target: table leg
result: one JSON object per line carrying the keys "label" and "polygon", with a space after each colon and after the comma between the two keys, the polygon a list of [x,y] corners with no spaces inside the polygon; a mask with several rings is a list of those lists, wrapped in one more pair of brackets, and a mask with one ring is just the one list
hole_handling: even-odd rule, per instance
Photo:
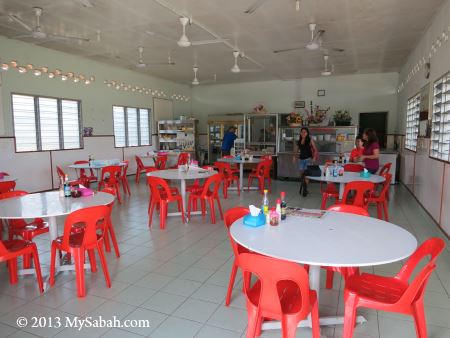
{"label": "table leg", "polygon": [[243,189],[243,185],[244,169],[244,165],[245,164],[241,163],[239,165],[240,172],[239,181],[240,190],[242,191]]}
{"label": "table leg", "polygon": [[340,183],[339,186],[339,200],[342,201],[343,196],[345,188],[345,183]]}
{"label": "table leg", "polygon": [[[316,291],[319,304],[320,304],[320,281],[321,267],[317,266],[311,265],[309,269],[309,283],[310,289]],[[344,316],[328,316],[326,317],[320,317],[319,320],[321,326],[338,325],[344,325]],[[262,323],[262,330],[281,329],[281,322],[277,321],[270,321]],[[309,315],[308,318],[302,321],[298,325],[298,327],[312,327],[311,322],[311,318]],[[360,324],[367,321],[363,316],[357,316],[356,323]]]}
{"label": "table leg", "polygon": [[[187,215],[186,200],[186,180],[181,178],[180,191],[181,189],[182,203],[185,214],[186,215]],[[167,216],[181,216],[181,213],[179,212],[172,212],[167,214],[169,215]],[[197,215],[201,214],[201,211],[191,211],[191,215]]]}

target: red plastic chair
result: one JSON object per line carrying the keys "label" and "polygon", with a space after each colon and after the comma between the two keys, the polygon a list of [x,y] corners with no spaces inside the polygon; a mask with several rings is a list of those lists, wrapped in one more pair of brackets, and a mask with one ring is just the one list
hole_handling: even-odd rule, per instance
{"label": "red plastic chair", "polygon": [[225,212],[224,217],[224,221],[227,231],[230,242],[234,255],[234,259],[227,292],[225,304],[227,306],[229,305],[234,284],[239,265],[238,260],[240,254],[249,252],[249,250],[235,242],[230,233],[230,228],[233,223],[237,220],[243,217],[249,213],[248,207],[235,207]]}
{"label": "red plastic chair", "polygon": [[[334,272],[339,272],[343,276],[345,281],[349,276],[355,274],[359,274],[359,270],[357,267],[353,268],[343,267],[321,267],[327,270],[326,279],[326,289],[332,289],[333,285]],[[364,216],[370,217],[368,211],[364,208],[353,205],[339,204],[331,206],[326,210],[331,211],[349,213]]]}
{"label": "red plastic chair", "polygon": [[[87,187],[89,187],[90,183],[93,182],[97,181],[97,177],[94,173],[94,171],[91,167],[89,170],[89,177],[86,173],[86,169],[82,168],[80,169],[79,170],[79,179],[80,179],[84,181]],[[79,160],[74,162],[75,166],[77,164],[89,164],[89,161],[85,160]]]}
{"label": "red plastic chair", "polygon": [[389,220],[388,209],[387,197],[391,182],[393,176],[389,173],[385,173],[381,176],[385,177],[385,181],[383,183],[381,191],[377,192],[376,190],[372,191],[366,199],[369,205],[372,203],[376,204],[377,208],[377,216],[379,219],[383,219],[383,210],[384,212],[384,218],[387,222]]}
{"label": "red plastic chair", "polygon": [[[81,178],[77,180],[69,180],[68,182],[70,186],[75,186],[80,184],[85,185],[85,186],[89,184],[85,179]],[[56,166],[58,176],[60,180],[60,181],[64,182],[66,174],[65,173],[59,166]]]}
{"label": "red plastic chair", "polygon": [[181,152],[183,153],[180,153],[177,160],[177,164],[171,167],[173,169],[179,168],[178,167],[178,166],[187,164],[190,156],[190,154],[185,152]]}
{"label": "red plastic chair", "polygon": [[239,176],[233,174],[233,172],[230,163],[222,162],[218,161],[214,163],[214,166],[218,169],[219,173],[223,175],[223,195],[225,199],[227,198],[228,194],[228,188],[234,183],[236,183],[238,194],[239,196],[240,194],[239,180]]}
{"label": "red plastic chair", "polygon": [[[286,338],[294,338],[299,322],[311,314],[312,328],[312,337],[320,338],[320,332],[317,293],[309,288],[308,275],[304,268],[298,264],[251,253],[244,253],[239,255],[239,265],[244,273],[244,290],[247,301],[248,324],[246,338],[258,337],[261,332],[261,325],[264,319],[281,320],[282,336]],[[259,279],[252,286],[250,279],[251,273]]]}
{"label": "red plastic chair", "polygon": [[[234,163],[230,163],[230,166],[233,173],[239,174],[240,172],[240,170],[238,164]],[[223,158],[233,159],[234,157],[235,156],[229,155],[224,155]]]}
{"label": "red plastic chair", "polygon": [[129,160],[125,160],[122,162],[126,164],[122,167],[122,168],[120,176],[120,182],[121,182],[124,194],[129,194],[127,195],[131,196],[131,193],[127,176],[127,172],[129,164]]}
{"label": "red plastic chair", "polygon": [[[393,163],[388,162],[383,165],[383,166],[380,170],[379,175],[382,176],[383,174],[390,173],[391,168],[392,164]],[[387,192],[386,197],[389,202],[389,190],[387,190]]]}
{"label": "red plastic chair", "polygon": [[364,166],[360,164],[350,163],[344,165],[344,171],[349,172],[354,172],[358,173],[363,171],[364,170]]}
{"label": "red plastic chair", "polygon": [[5,182],[0,182],[0,194],[1,194],[12,191],[15,189],[16,183],[15,181],[3,181]]}
{"label": "red plastic chair", "polygon": [[[349,204],[361,207],[367,209],[368,205],[367,200],[367,196],[373,191],[374,187],[374,183],[367,181],[353,181],[346,184],[345,187],[342,200],[340,203],[345,204]],[[352,192],[352,197],[351,195]]]}
{"label": "red plastic chair", "polygon": [[[34,237],[49,232],[49,228],[48,223],[41,218],[36,218],[26,223],[25,219],[12,219],[6,220],[8,227],[8,238],[10,242],[17,236],[21,237],[24,241],[32,241]],[[18,191],[14,191],[6,192],[0,195],[0,200],[9,198],[13,198],[23,196],[29,194],[25,191]],[[30,268],[31,264],[31,254],[23,256],[23,267],[26,269]]]}
{"label": "red plastic chair", "polygon": [[214,224],[216,223],[215,210],[214,205],[214,201],[217,201],[218,206],[221,218],[223,220],[223,214],[219,196],[218,191],[223,177],[220,173],[209,177],[204,184],[202,191],[192,192],[190,193],[188,201],[188,218],[190,218],[190,213],[196,199],[200,200],[201,204],[202,212],[202,216],[205,216],[206,212],[206,202],[210,203],[209,204],[210,210],[210,215],[211,223]]}
{"label": "red plastic chair", "polygon": [[142,161],[142,159],[138,156],[136,154],[135,158],[137,167],[136,172],[135,180],[136,184],[139,184],[140,179],[140,175],[147,170],[155,167],[149,166],[145,166]]}
{"label": "red plastic chair", "polygon": [[[85,253],[87,250],[88,254],[92,273],[97,271],[94,249],[98,251],[107,287],[111,288],[111,282],[103,249],[103,234],[97,234],[97,225],[108,219],[110,210],[108,206],[94,206],[72,212],[66,219],[64,227],[64,235],[52,241],[49,284],[53,287],[55,279],[55,270],[56,250],[64,251],[69,253],[74,257],[77,289],[77,293],[78,297],[84,297],[86,293],[84,279],[84,273]],[[84,231],[72,231],[74,226],[79,229],[80,225],[84,225]]]}
{"label": "red plastic chair", "polygon": [[107,166],[102,168],[100,180],[98,184],[98,189],[99,191],[104,188],[108,187],[114,189],[119,203],[121,203],[120,188],[121,174],[122,170],[121,166],[115,165],[117,166]]}
{"label": "red plastic chair", "polygon": [[257,167],[255,171],[250,173],[248,177],[248,190],[250,190],[250,187],[254,178],[258,179],[258,183],[259,190],[260,190],[262,194],[264,189],[265,183],[265,181],[268,180],[268,184],[269,192],[271,189],[271,182],[270,171],[272,163],[272,161],[270,160],[263,160],[262,162],[258,163]]}
{"label": "red plastic chair", "polygon": [[[364,307],[384,311],[394,312],[403,314],[413,316],[416,330],[417,337],[426,338],[427,334],[426,321],[423,302],[426,286],[429,279],[436,266],[435,263],[437,258],[444,249],[445,245],[444,241],[439,238],[431,238],[424,242],[409,259],[396,276],[392,277],[379,276],[371,274],[364,273],[360,275],[354,275],[347,280],[344,291],[345,307],[344,327],[343,338],[352,338],[355,324],[356,313],[357,307]],[[413,272],[421,261],[424,261],[425,265],[415,277],[409,282]]]}
{"label": "red plastic chair", "polygon": [[18,278],[17,259],[20,256],[32,256],[40,293],[43,293],[44,289],[39,259],[36,244],[28,241],[22,240],[6,240],[4,241],[0,240],[0,262],[7,262],[9,273],[10,284],[14,284],[18,282]]}
{"label": "red plastic chair", "polygon": [[155,162],[155,166],[153,166],[159,170],[164,170],[166,168],[166,164],[168,159],[167,155],[157,155]]}
{"label": "red plastic chair", "polygon": [[[110,236],[114,247],[116,257],[120,257],[120,253],[119,248],[114,229],[112,222],[111,213],[114,205],[114,201],[106,206],[110,209],[107,219],[106,218],[104,222],[97,225],[97,227],[100,227],[103,232],[104,241],[105,245],[105,250],[110,253],[111,249],[109,241]],[[106,188],[100,191],[115,196],[115,192],[113,188]]]}
{"label": "red plastic chair", "polygon": [[326,205],[328,200],[332,198],[334,199],[336,203],[339,201],[339,192],[335,184],[331,183],[327,183],[326,187],[325,189],[321,191],[322,195],[322,199],[321,208],[322,210],[326,209]]}
{"label": "red plastic chair", "polygon": [[150,176],[146,178],[151,191],[150,205],[149,216],[149,228],[152,224],[152,218],[155,207],[159,206],[160,218],[160,229],[165,229],[165,224],[167,216],[168,210],[168,204],[171,202],[177,202],[178,210],[181,214],[182,222],[185,223],[184,210],[182,201],[182,197],[176,188],[170,188],[165,180],[157,177]]}

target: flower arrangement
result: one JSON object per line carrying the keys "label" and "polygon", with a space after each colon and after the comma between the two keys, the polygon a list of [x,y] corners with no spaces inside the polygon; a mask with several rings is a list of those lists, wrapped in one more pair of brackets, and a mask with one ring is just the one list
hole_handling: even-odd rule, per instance
{"label": "flower arrangement", "polygon": [[303,118],[301,114],[296,112],[291,112],[286,118],[287,123],[290,125],[296,125],[301,126]]}
{"label": "flower arrangement", "polygon": [[253,111],[257,113],[265,113],[267,112],[265,108],[262,104],[259,104],[253,108]]}
{"label": "flower arrangement", "polygon": [[351,125],[352,118],[350,114],[347,110],[341,111],[343,110],[337,110],[334,115],[333,117],[334,123],[335,121],[336,126],[347,126]]}
{"label": "flower arrangement", "polygon": [[330,109],[330,106],[326,109],[322,109],[317,105],[316,105],[313,110],[312,101],[310,104],[310,110],[309,110],[305,108],[305,110],[307,114],[306,121],[310,124],[320,124],[325,120],[327,113]]}

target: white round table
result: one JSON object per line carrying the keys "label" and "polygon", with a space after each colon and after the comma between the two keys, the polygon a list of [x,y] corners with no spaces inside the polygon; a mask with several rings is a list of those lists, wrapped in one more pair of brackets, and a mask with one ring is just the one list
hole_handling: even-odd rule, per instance
{"label": "white round table", "polygon": [[[51,191],[40,193],[30,194],[22,196],[0,200],[0,219],[23,219],[46,218],[48,219],[50,237],[51,241],[55,240],[58,236],[56,217],[70,214],[71,212],[87,207],[110,204],[114,201],[114,197],[110,194],[95,191],[94,195],[90,196],[76,198],[59,196],[59,191]],[[73,265],[67,265],[61,266],[58,258],[56,261],[57,272],[74,269]],[[34,273],[34,269],[21,270],[19,274],[25,274]]]}
{"label": "white round table", "polygon": [[100,163],[92,164],[92,165],[89,163],[75,164],[69,165],[69,168],[75,169],[76,171],[82,169],[95,169],[96,171],[96,175],[98,180],[99,178],[99,170],[105,167],[110,166],[125,166],[126,164],[125,162],[121,162],[114,164],[113,164],[105,162],[104,163]]}
{"label": "white round table", "polygon": [[320,166],[322,172],[321,176],[307,176],[308,179],[316,181],[334,183],[339,184],[339,199],[342,199],[345,187],[345,184],[354,181],[368,181],[376,184],[385,182],[385,178],[382,176],[371,174],[370,177],[366,178],[360,176],[360,173],[350,172],[344,172],[343,176],[338,176],[334,177],[331,175],[327,177],[323,175],[324,170],[323,166]]}
{"label": "white round table", "polygon": [[[268,256],[298,263],[310,265],[309,275],[310,281],[310,288],[315,290],[319,297],[321,266],[340,267],[359,267],[386,264],[398,261],[408,257],[414,252],[417,246],[417,241],[413,235],[399,226],[374,218],[345,213],[327,212],[320,218],[292,216],[288,215],[286,220],[281,222],[279,226],[266,225],[256,228],[245,226],[242,219],[235,221],[230,230],[232,237],[236,242],[254,252]],[[322,317],[320,321],[321,325],[343,324],[343,317]],[[276,328],[270,323],[266,323],[264,328]],[[366,320],[362,317],[358,317],[359,323]],[[309,322],[302,324],[309,326]]]}
{"label": "white round table", "polygon": [[[190,167],[187,173],[178,169],[171,169],[159,170],[147,173],[147,177],[148,176],[158,177],[167,180],[180,180],[180,191],[182,198],[183,208],[186,213],[186,180],[204,179],[218,173],[217,171],[204,169],[202,168]],[[168,216],[179,216],[180,214],[178,211],[173,213],[168,213]],[[201,212],[191,211],[191,215],[196,215],[201,214]]]}
{"label": "white round table", "polygon": [[[244,164],[257,164],[263,161],[260,159],[255,158],[246,160],[243,159],[239,160],[235,158],[220,158],[216,160],[219,162],[223,162],[227,163],[234,164],[234,163],[239,164],[239,171],[240,169],[239,176],[239,186],[241,191],[243,190],[243,186],[244,168]],[[257,190],[260,188],[256,187],[251,187],[248,189],[253,190]],[[232,190],[237,188],[232,187],[228,189]]]}
{"label": "white round table", "polygon": [[0,182],[6,182],[13,181],[17,181],[17,179],[13,177],[9,176],[5,176],[1,178],[0,177]]}

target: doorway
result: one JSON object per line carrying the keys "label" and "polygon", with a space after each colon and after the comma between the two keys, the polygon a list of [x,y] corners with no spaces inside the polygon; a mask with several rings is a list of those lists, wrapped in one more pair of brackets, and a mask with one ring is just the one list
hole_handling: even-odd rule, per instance
{"label": "doorway", "polygon": [[379,142],[380,148],[386,148],[387,119],[387,112],[367,112],[369,113],[363,112],[365,113],[359,113],[359,135],[363,133],[364,129],[368,128],[372,128],[376,131]]}

